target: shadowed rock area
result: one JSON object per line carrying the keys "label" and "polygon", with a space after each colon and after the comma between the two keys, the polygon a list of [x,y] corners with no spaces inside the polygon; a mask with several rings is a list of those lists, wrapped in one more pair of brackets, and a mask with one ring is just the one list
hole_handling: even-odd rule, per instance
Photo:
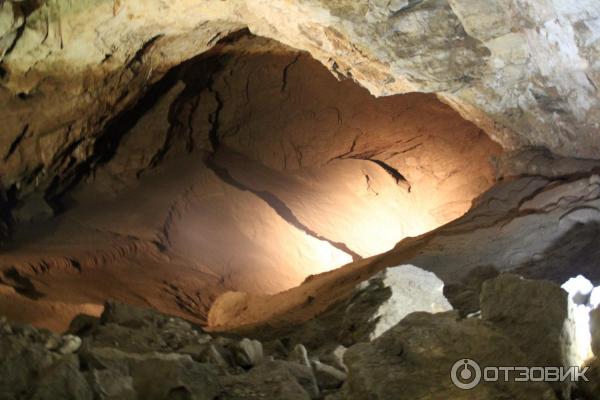
{"label": "shadowed rock area", "polygon": [[[574,338],[566,328],[570,323],[566,292],[550,281],[525,280],[515,275],[503,274],[484,282],[481,296],[482,314],[480,318],[461,318],[457,311],[431,310],[427,300],[419,304],[397,303],[396,309],[385,306],[391,299],[405,293],[406,284],[388,280],[378,283],[373,279],[366,285],[356,286],[356,294],[346,303],[347,313],[330,314],[300,325],[288,333],[270,330],[269,337],[259,331],[246,332],[245,337],[234,334],[207,333],[199,327],[180,319],[110,301],[106,303],[100,318],[80,315],[71,322],[68,333],[61,336],[45,331],[0,320],[0,344],[4,357],[0,387],[5,398],[43,398],[86,399],[98,398],[157,399],[185,398],[208,399],[362,399],[374,396],[381,399],[448,398],[477,398],[550,399],[571,398],[574,386],[539,382],[485,382],[468,392],[452,383],[449,375],[452,365],[464,358],[476,360],[482,365],[561,365],[563,352],[568,352]],[[357,321],[377,320],[396,321],[383,328],[371,324],[372,335],[364,335],[342,345],[339,341],[358,325],[347,325],[346,319],[350,312]],[[436,277],[412,265],[386,269],[387,277],[402,272],[405,280],[413,280],[411,285],[430,285]],[[312,323],[318,323],[341,336],[315,335]],[[595,397],[595,387],[580,386],[575,390]],[[531,347],[531,337],[535,337],[535,345]],[[397,317],[399,310],[407,314]]]}

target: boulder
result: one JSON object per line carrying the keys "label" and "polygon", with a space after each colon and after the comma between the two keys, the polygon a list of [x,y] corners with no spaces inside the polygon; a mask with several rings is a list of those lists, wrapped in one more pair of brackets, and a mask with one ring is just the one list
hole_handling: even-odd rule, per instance
{"label": "boulder", "polygon": [[62,400],[94,400],[94,395],[91,388],[85,378],[79,369],[79,359],[76,355],[70,354],[57,362],[50,367],[42,371],[32,388],[32,396],[27,398],[34,400],[61,399]]}
{"label": "boulder", "polygon": [[311,380],[311,374],[309,369],[298,364],[284,361],[277,360],[263,363],[244,374],[222,377],[221,382],[224,388],[219,399],[226,400],[251,400],[258,399],[281,400],[308,400],[313,398],[302,385],[297,377],[299,371],[303,371],[304,379]]}
{"label": "boulder", "polygon": [[[101,324],[114,324],[126,327],[137,328],[145,326],[161,326],[166,324],[169,319],[176,320],[172,317],[169,317],[154,310],[137,307],[109,300],[104,303],[104,310],[100,318]],[[191,328],[189,323],[180,320],[180,325],[188,329]]]}
{"label": "boulder", "polygon": [[[89,367],[92,374],[97,374],[97,371],[106,371],[103,373],[118,375],[131,378],[131,386],[139,398],[156,399],[179,398],[170,396],[184,396],[180,398],[213,400],[220,392],[217,375],[212,366],[195,362],[188,355],[155,353],[134,354],[111,348],[95,348],[86,350],[81,356],[85,364]],[[116,390],[125,393],[130,393],[129,379],[123,378]],[[102,386],[102,382],[96,380],[96,384]]]}
{"label": "boulder", "polygon": [[589,302],[590,304],[593,308],[597,308],[600,304],[600,286],[596,286],[598,287],[594,287],[590,294],[590,298]]}
{"label": "boulder", "polygon": [[140,398],[150,399],[175,398],[201,400],[213,400],[221,391],[212,366],[193,362],[189,356],[171,354],[167,356],[151,356],[134,363],[132,369],[133,385]]}
{"label": "boulder", "polygon": [[38,330],[29,326],[12,325],[4,320],[0,322],[0,398],[5,399],[21,398],[45,400],[50,399],[58,399],[89,400],[93,399],[93,393],[84,376],[80,371],[80,359],[75,353],[81,344],[81,338],[70,335],[62,337],[45,330]]}
{"label": "boulder", "polygon": [[600,308],[597,307],[590,312],[590,325],[591,347],[594,357],[586,362],[589,369],[586,375],[590,381],[580,385],[585,394],[591,399],[600,398]]}
{"label": "boulder", "polygon": [[502,274],[496,278],[485,282],[482,287],[481,298],[481,311],[482,319],[492,324],[496,329],[514,342],[522,351],[528,355],[529,365],[538,366],[554,366],[558,367],[563,365],[564,348],[563,343],[569,339],[564,337],[564,326],[569,316],[568,311],[568,300],[567,293],[556,284],[548,281],[528,280],[512,274]]}
{"label": "boulder", "polygon": [[236,364],[244,368],[250,368],[262,361],[263,357],[263,347],[260,341],[245,338],[233,345],[232,348]]}
{"label": "boulder", "polygon": [[[578,326],[576,312],[576,306],[569,298],[568,293],[555,283],[549,281],[529,280],[513,274],[502,274],[496,278],[485,282],[482,287],[481,300],[481,315],[484,320],[489,322],[499,331],[505,335],[527,355],[529,366],[567,367],[580,365],[582,361],[579,355],[581,346],[577,330]],[[569,381],[552,383],[554,388],[568,398],[572,385]]]}
{"label": "boulder", "polygon": [[468,400],[508,399],[515,400],[557,400],[553,389],[546,383],[510,382],[481,382],[471,390],[460,389],[451,381],[451,370],[456,363],[468,358],[483,366],[525,365],[527,357],[512,341],[479,319],[461,319],[457,312],[451,312],[434,314],[418,312],[409,315],[398,324],[370,343],[360,343],[349,348],[344,357],[344,361],[350,371],[341,398],[348,400],[376,399],[381,400],[437,400],[441,399]]}
{"label": "boulder", "polygon": [[410,313],[421,311],[436,313],[453,309],[443,294],[444,283],[432,273],[412,265],[402,265],[400,266],[387,268],[357,286],[346,307],[341,329],[342,343],[352,343],[363,341],[373,340],[395,325]]}
{"label": "boulder", "polygon": [[103,400],[105,399],[134,400],[138,398],[133,386],[133,378],[129,375],[121,373],[118,369],[95,369],[87,374],[88,380],[94,392],[100,394],[99,398]]}
{"label": "boulder", "polygon": [[160,351],[166,353],[178,351],[186,346],[210,342],[211,337],[198,329],[194,328],[186,321],[174,317],[170,317],[153,310],[140,308],[111,301],[107,301],[99,322],[91,325],[84,339],[85,342],[92,343],[96,347],[115,347],[127,352],[145,352]]}

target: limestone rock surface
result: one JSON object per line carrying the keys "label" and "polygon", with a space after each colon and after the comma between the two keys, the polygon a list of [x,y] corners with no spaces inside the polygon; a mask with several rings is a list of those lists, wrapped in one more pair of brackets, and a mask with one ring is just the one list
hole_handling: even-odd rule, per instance
{"label": "limestone rock surface", "polygon": [[482,382],[471,390],[458,389],[449,378],[453,364],[466,358],[471,359],[482,365],[518,365],[526,360],[524,354],[507,338],[477,319],[458,320],[455,312],[441,314],[415,313],[408,316],[396,326],[371,343],[360,343],[351,347],[343,358],[349,370],[345,393],[347,399],[364,399],[370,396],[380,399],[439,399],[443,398],[462,399],[489,399],[493,398],[530,399],[557,399],[552,389],[547,383],[526,383]]}
{"label": "limestone rock surface", "polygon": [[[502,326],[502,321],[460,317],[457,311],[437,313],[413,312],[373,341],[358,343],[347,349],[336,342],[334,331],[328,331],[334,345],[308,349],[299,343],[293,351],[301,353],[300,357],[291,356],[293,343],[286,337],[277,335],[278,347],[260,339],[239,339],[234,332],[206,334],[198,327],[179,319],[153,311],[112,302],[105,305],[106,311],[100,319],[88,319],[88,328],[80,332],[83,344],[68,355],[61,351],[61,343],[71,343],[75,336],[60,336],[49,332],[0,320],[0,348],[4,357],[0,370],[0,388],[5,398],[126,399],[154,398],[159,399],[185,398],[190,399],[362,399],[375,397],[381,399],[435,399],[446,398],[469,399],[558,399],[549,384],[537,382],[481,382],[474,389],[467,391],[458,388],[450,379],[452,366],[468,357],[483,366],[530,365],[539,359],[527,349],[522,349],[521,338]],[[562,294],[539,290],[536,294],[551,303],[565,298]],[[263,349],[263,358],[253,357],[253,365],[239,355],[242,349],[248,357],[251,349]],[[524,304],[532,296],[526,291],[512,290],[518,304]],[[189,338],[189,343],[182,347],[176,342],[161,343],[169,337]],[[125,331],[140,343],[124,343]],[[539,332],[538,327],[522,326],[533,334]],[[503,309],[507,299],[499,299],[498,309]],[[494,300],[490,296],[481,304],[486,307]],[[154,336],[159,339],[144,342],[140,339]],[[491,280],[484,284],[484,295],[488,290]],[[71,326],[82,326],[80,321]],[[549,284],[535,281],[542,286]]]}
{"label": "limestone rock surface", "polygon": [[432,273],[411,265],[403,265],[401,266],[388,268],[378,273],[366,281],[357,286],[345,309],[342,327],[343,335],[350,335],[352,338],[350,342],[365,341],[370,341],[378,337],[413,312],[427,312],[432,313],[448,311],[453,308],[443,294],[443,282]]}
{"label": "limestone rock surface", "polygon": [[[350,299],[356,285],[388,267],[411,263],[434,273],[447,285],[465,285],[472,270],[488,265],[502,272],[511,272],[529,279],[545,279],[560,284],[581,273],[595,283],[599,278],[597,266],[600,213],[600,194],[597,175],[593,174],[576,174],[560,179],[533,177],[524,177],[502,181],[476,200],[472,209],[464,216],[436,230],[419,237],[406,239],[386,254],[349,265],[348,267],[312,278],[299,287],[274,296],[238,297],[223,309],[218,298],[209,314],[221,315],[219,329],[252,329],[263,326],[261,321],[269,321],[269,326],[287,326],[292,323],[303,324],[318,314],[332,310]],[[481,282],[474,285],[475,290]]]}
{"label": "limestone rock surface", "polygon": [[[61,337],[46,331],[7,322],[4,318],[0,320],[0,349],[4,358],[0,368],[0,398],[5,399],[70,399],[74,400],[103,399],[190,399],[205,400],[226,399],[318,399],[320,394],[312,368],[296,362],[282,360],[253,358],[254,366],[236,356],[241,348],[247,348],[250,342],[262,349],[262,344],[257,341],[242,340],[240,345],[236,340],[223,336],[212,338],[183,320],[154,311],[111,302],[105,305],[105,311],[101,318],[91,322],[91,327],[81,333],[81,337],[68,335]],[[76,337],[82,345],[71,352],[62,351],[61,343],[72,343]],[[204,349],[204,353],[218,350],[221,363],[201,352],[192,351],[193,346]],[[168,339],[188,337],[186,346],[181,347],[181,340]]]}
{"label": "limestone rock surface", "polygon": [[520,347],[522,352],[528,354],[534,365],[551,365],[560,366],[564,364],[563,328],[569,316],[568,308],[567,293],[556,284],[551,282],[527,280],[513,274],[502,274],[496,278],[487,281],[483,283],[481,295],[481,316],[483,320],[488,321]]}
{"label": "limestone rock surface", "polygon": [[[53,172],[27,182],[36,187],[7,187],[7,196],[0,195],[0,219],[6,218],[12,234],[0,251],[0,308],[10,318],[61,331],[78,312],[99,315],[102,303],[108,298],[139,305],[153,304],[158,310],[203,321],[214,298],[225,291],[244,291],[254,294],[275,293],[298,285],[307,277],[389,250],[404,237],[420,235],[467,212],[473,199],[494,184],[494,170],[489,160],[502,150],[478,128],[430,94],[414,93],[377,99],[349,79],[339,81],[307,53],[243,32],[220,41],[210,50],[175,68],[157,82],[150,82],[142,97],[107,122],[106,130],[94,140],[92,159],[83,166],[61,151],[58,178]],[[20,143],[28,149],[34,148],[25,136]],[[11,160],[20,153],[17,146]]]}
{"label": "limestone rock surface", "polygon": [[86,1],[4,1],[0,10],[0,68],[3,134],[0,140],[3,186],[7,189],[17,184],[24,194],[48,185],[58,175],[96,161],[95,148],[106,142],[110,119],[131,106],[146,90],[149,82],[156,82],[172,67],[212,47],[230,33],[245,29],[312,54],[340,78],[351,78],[378,96],[418,91],[434,93],[509,149],[537,144],[564,156],[593,158],[600,156],[598,144],[599,73],[598,8],[594,0],[580,1],[576,3],[533,0],[491,0],[484,3],[473,0],[435,0],[407,2],[295,0],[291,1],[238,0],[227,2],[181,0],[165,4],[157,0]]}

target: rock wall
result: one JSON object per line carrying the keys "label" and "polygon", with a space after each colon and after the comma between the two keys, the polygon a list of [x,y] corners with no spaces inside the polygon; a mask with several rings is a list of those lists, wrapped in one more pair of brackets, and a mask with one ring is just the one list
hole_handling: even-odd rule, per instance
{"label": "rock wall", "polygon": [[107,124],[113,117],[134,104],[149,86],[175,65],[207,50],[230,32],[247,27],[254,33],[276,39],[290,46],[308,51],[339,77],[350,77],[378,96],[412,91],[433,92],[484,130],[507,149],[532,145],[543,146],[558,154],[574,157],[598,157],[598,99],[597,88],[600,66],[595,62],[600,46],[597,36],[600,9],[594,0],[571,3],[555,0],[496,0],[483,3],[469,0],[383,1],[339,1],[303,0],[285,1],[239,0],[225,2],[180,0],[172,2],[107,0],[78,2],[29,0],[25,1],[3,1],[0,10],[0,117],[2,133],[0,137],[1,184],[13,200],[35,190],[60,192],[80,170],[95,161],[104,143],[112,140]]}
{"label": "rock wall", "polygon": [[76,312],[93,312],[107,297],[138,305],[147,305],[204,323],[211,302],[225,290],[238,290],[256,294],[274,293],[299,285],[306,277],[390,250],[402,238],[419,235],[467,212],[473,199],[494,184],[495,176],[490,160],[502,151],[490,138],[432,95],[418,93],[376,98],[350,80],[337,81],[324,67],[308,55],[265,38],[240,33],[174,69],[152,86],[133,108],[107,123],[108,138],[102,138],[85,171],[75,161],[65,164],[66,171],[44,195],[35,192],[12,208],[13,234],[0,251],[0,312],[16,320],[60,330]]}
{"label": "rock wall", "polygon": [[[452,290],[446,293],[457,308],[461,308],[461,298],[452,293],[458,281],[469,282],[469,274],[476,269],[486,279],[492,274],[484,272],[494,267],[500,271],[510,271],[529,278],[552,280],[561,283],[580,273],[596,283],[600,278],[597,267],[600,214],[600,192],[598,174],[578,174],[553,180],[537,177],[523,177],[500,182],[474,202],[474,207],[461,218],[419,237],[405,239],[389,252],[308,279],[300,286],[289,291],[271,296],[250,297],[239,294],[224,294],[216,300],[209,314],[209,321],[215,321],[215,329],[228,329],[261,324],[268,320],[269,327],[279,327],[305,321],[333,307],[351,296],[354,286],[386,268],[409,263],[433,272],[447,284],[452,284]],[[478,298],[477,277],[474,277],[472,286],[463,292],[471,291]]]}

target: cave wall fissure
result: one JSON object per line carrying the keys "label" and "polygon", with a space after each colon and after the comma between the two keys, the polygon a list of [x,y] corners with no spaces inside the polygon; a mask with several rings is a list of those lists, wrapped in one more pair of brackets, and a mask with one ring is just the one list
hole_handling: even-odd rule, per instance
{"label": "cave wall fissure", "polygon": [[209,157],[206,161],[206,165],[223,181],[241,190],[250,192],[262,200],[267,204],[282,218],[288,223],[306,234],[319,240],[326,242],[350,256],[354,262],[364,258],[352,250],[344,243],[333,241],[316,232],[300,221],[291,209],[282,200],[272,193],[267,191],[254,189],[237,180],[230,174],[226,168],[220,166],[213,158]]}
{"label": "cave wall fissure", "polygon": [[[255,294],[273,293],[294,287],[310,276],[387,251],[405,236],[417,236],[466,212],[472,199],[494,183],[494,173],[488,159],[502,150],[478,129],[431,95],[411,94],[377,99],[350,79],[339,80],[306,53],[242,31],[230,36],[221,35],[212,44],[214,48],[173,68],[160,79],[149,83],[138,103],[133,101],[139,93],[126,94],[131,88],[120,88],[121,104],[130,104],[113,118],[108,117],[115,109],[107,105],[102,129],[91,143],[77,136],[77,125],[67,130],[76,137],[65,142],[58,154],[65,166],[49,185],[40,184],[47,197],[24,202],[12,212],[21,222],[12,244],[0,258],[0,271],[12,264],[44,297],[36,300],[36,310],[64,309],[66,315],[99,303],[107,295],[204,321],[211,301],[225,290],[243,290]],[[153,60],[169,36],[158,36],[131,64],[132,74],[148,74]],[[10,302],[31,308],[31,300],[2,285]],[[20,156],[33,131],[24,137],[11,158]],[[58,203],[61,213],[52,217],[47,201]],[[90,144],[83,163],[75,156]],[[127,83],[129,72],[119,79]],[[32,272],[30,265],[44,272]]]}

